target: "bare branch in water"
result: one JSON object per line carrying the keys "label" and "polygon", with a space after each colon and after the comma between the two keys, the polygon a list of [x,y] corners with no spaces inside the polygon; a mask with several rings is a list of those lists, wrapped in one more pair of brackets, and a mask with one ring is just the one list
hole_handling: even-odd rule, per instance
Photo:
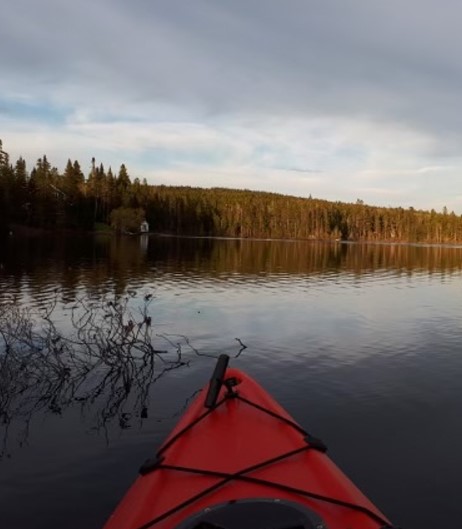
{"label": "bare branch in water", "polygon": [[239,343],[240,347],[239,351],[238,352],[235,356],[235,358],[239,357],[244,350],[247,349],[247,345],[244,344],[239,338],[235,338],[235,340]]}
{"label": "bare branch in water", "polygon": [[[22,421],[23,427],[19,442],[26,442],[32,415],[40,410],[60,415],[67,407],[79,405],[83,413],[96,410],[97,428],[106,428],[110,422],[118,423],[121,428],[128,428],[133,417],[143,419],[148,417],[149,394],[152,384],[172,370],[188,366],[191,361],[184,356],[183,348],[199,356],[216,356],[200,352],[185,335],[155,334],[152,324],[151,305],[154,299],[152,294],[144,295],[141,306],[135,310],[130,307],[136,300],[136,293],[130,292],[127,296],[96,299],[79,298],[70,306],[60,307],[58,316],[58,296],[41,312],[11,304],[0,306],[0,429],[4,431],[3,439],[0,443],[0,458],[7,453],[7,442],[12,421]],[[240,348],[235,357],[239,356],[247,346],[237,337]]]}
{"label": "bare branch in water", "polygon": [[[162,333],[155,336],[165,339],[171,347],[176,347],[179,352],[183,351],[181,342],[175,342],[169,338],[180,338],[190,351],[194,352],[195,355],[213,358],[217,358],[220,354],[219,352],[215,354],[201,352],[192,344],[187,336],[180,334],[176,334]],[[238,338],[234,339],[239,343],[240,347],[239,351],[234,355],[234,359],[240,356],[240,354],[248,347]]]}

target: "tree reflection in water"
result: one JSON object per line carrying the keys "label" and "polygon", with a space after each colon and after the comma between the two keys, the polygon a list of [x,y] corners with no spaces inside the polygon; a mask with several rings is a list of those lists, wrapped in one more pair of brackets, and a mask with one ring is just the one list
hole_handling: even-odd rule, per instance
{"label": "tree reflection in water", "polygon": [[[147,419],[150,387],[169,371],[190,365],[186,352],[201,356],[213,356],[200,352],[184,335],[155,334],[149,309],[153,300],[152,294],[145,295],[141,307],[131,308],[137,299],[135,291],[119,298],[79,299],[69,307],[58,307],[57,298],[43,311],[29,309],[10,303],[0,306],[0,423],[4,431],[0,446],[0,458],[7,455],[9,430],[14,421],[22,424],[19,444],[27,440],[30,422],[34,414],[42,411],[59,414],[71,406],[79,405],[83,411],[90,410],[96,418],[95,428],[105,428],[110,422],[117,421],[120,428],[129,428],[132,417]],[[239,346],[236,356],[240,355],[246,346],[236,337]],[[162,348],[156,348],[154,342],[162,344]]]}

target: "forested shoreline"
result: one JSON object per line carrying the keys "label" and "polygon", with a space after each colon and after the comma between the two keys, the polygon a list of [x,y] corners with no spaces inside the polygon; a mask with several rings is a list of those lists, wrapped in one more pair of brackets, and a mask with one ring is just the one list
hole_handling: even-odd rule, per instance
{"label": "forested shoreline", "polygon": [[146,218],[153,232],[184,235],[292,239],[453,243],[462,242],[462,217],[445,209],[441,212],[370,206],[359,200],[355,203],[332,202],[315,198],[300,198],[265,192],[216,188],[209,189],[148,184],[145,179],[131,178],[124,164],[115,172],[92,159],[89,172],[85,175],[80,163],[69,159],[63,172],[52,166],[45,154],[29,171],[22,157],[13,162],[0,142],[0,233],[8,233],[13,225],[18,225],[47,230],[75,230],[92,231],[109,224],[115,232],[136,231],[141,221]]}

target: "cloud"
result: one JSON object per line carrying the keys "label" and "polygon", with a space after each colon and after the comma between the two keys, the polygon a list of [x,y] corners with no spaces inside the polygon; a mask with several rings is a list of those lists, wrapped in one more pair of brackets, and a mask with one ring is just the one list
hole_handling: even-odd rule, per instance
{"label": "cloud", "polygon": [[452,200],[461,212],[462,206],[456,192],[461,161],[462,118],[458,112],[462,71],[459,65],[461,4],[420,0],[377,2],[328,0],[324,2],[233,0],[160,1],[84,0],[72,3],[55,0],[15,0],[2,8],[0,95],[0,132],[7,150],[33,160],[45,152],[61,167],[68,157],[91,160],[92,155],[114,166],[126,161],[138,173],[157,181],[238,186],[353,201],[361,194],[364,201],[414,204],[428,208]]}
{"label": "cloud", "polygon": [[458,67],[458,51],[461,41],[457,25],[462,9],[454,2],[443,10],[437,3],[409,1],[406,9],[398,2],[376,3],[328,1],[320,3],[293,0],[290,9],[276,1],[261,2],[237,0],[233,2],[198,1],[186,4],[178,1],[125,3],[119,0],[65,4],[56,0],[19,0],[6,8],[4,57],[17,75],[33,77],[45,88],[53,84],[67,88],[58,95],[63,100],[78,101],[80,95],[88,104],[90,92],[96,98],[95,107],[106,99],[108,106],[119,100],[141,104],[162,101],[208,113],[284,113],[318,115],[357,115],[420,125],[424,122],[460,126],[460,121],[449,105],[458,96],[455,82],[462,77]]}
{"label": "cloud", "polygon": [[316,169],[302,168],[294,167],[290,167],[285,170],[300,173],[314,174],[322,172]]}

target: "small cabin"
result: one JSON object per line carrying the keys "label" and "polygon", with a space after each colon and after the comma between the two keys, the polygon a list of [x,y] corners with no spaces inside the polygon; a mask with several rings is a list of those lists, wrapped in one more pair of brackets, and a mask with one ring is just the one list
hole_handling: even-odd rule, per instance
{"label": "small cabin", "polygon": [[149,225],[147,221],[145,220],[141,223],[140,227],[140,231],[141,233],[145,233],[149,232]]}

